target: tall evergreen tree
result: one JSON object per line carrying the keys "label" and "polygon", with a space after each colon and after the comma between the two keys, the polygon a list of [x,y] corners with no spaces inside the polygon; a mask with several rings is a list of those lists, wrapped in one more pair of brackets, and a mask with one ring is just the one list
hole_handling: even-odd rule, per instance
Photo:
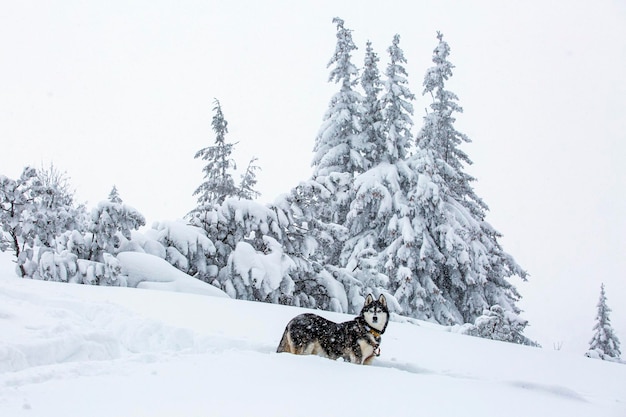
{"label": "tall evergreen tree", "polygon": [[421,235],[417,277],[428,278],[436,290],[432,291],[442,296],[447,301],[447,311],[455,321],[472,322],[491,306],[498,305],[505,311],[515,314],[521,312],[515,303],[521,296],[507,278],[516,275],[525,280],[527,274],[510,255],[504,252],[497,240],[501,235],[484,220],[487,207],[475,194],[470,184],[473,179],[463,171],[463,163],[471,163],[467,155],[458,148],[459,143],[470,140],[455,129],[453,113],[461,111],[456,95],[445,89],[445,83],[452,74],[452,65],[447,59],[450,50],[442,35],[438,32],[438,46],[434,49],[433,61],[435,65],[427,71],[424,83],[424,94],[430,93],[433,98],[432,111],[424,119],[424,125],[417,137],[417,150],[410,163],[419,176],[418,184],[408,198],[415,202],[417,229]]}
{"label": "tall evergreen tree", "polygon": [[198,196],[198,202],[199,206],[196,210],[202,211],[209,210],[216,204],[221,204],[226,198],[230,197],[237,196],[238,191],[231,174],[231,170],[236,168],[235,162],[231,157],[235,143],[227,143],[225,137],[228,132],[228,122],[225,120],[220,103],[217,99],[214,102],[214,115],[212,119],[212,128],[216,136],[214,145],[200,149],[193,158],[200,158],[207,163],[203,169],[205,181],[195,190],[193,194]]}
{"label": "tall evergreen tree", "polygon": [[[357,49],[352,39],[351,30],[345,28],[343,19],[336,18],[332,20],[337,26],[337,41],[335,51],[328,65],[331,69],[328,82],[334,82],[340,85],[339,91],[333,96],[316,139],[314,150],[312,180],[326,190],[315,194],[313,210],[318,221],[329,226],[334,225],[343,226],[352,198],[352,185],[355,173],[363,171],[365,163],[361,152],[363,148],[361,130],[359,123],[362,96],[354,89],[358,81],[357,77],[358,73],[356,66],[351,62],[352,52]],[[338,265],[341,248],[340,244],[324,247],[326,263],[332,265]],[[319,189],[316,185],[311,189]]]}
{"label": "tall evergreen tree", "polygon": [[361,86],[365,94],[363,98],[360,123],[362,129],[361,136],[362,151],[365,159],[365,170],[369,169],[379,163],[386,152],[385,138],[383,134],[382,103],[380,97],[382,89],[382,84],[378,67],[379,57],[374,51],[371,43],[369,40],[366,47],[363,71],[361,77]]}
{"label": "tall evergreen tree", "polygon": [[463,113],[462,107],[457,103],[458,99],[457,95],[445,88],[446,81],[453,75],[452,71],[454,66],[448,59],[450,52],[450,47],[443,39],[443,34],[438,31],[437,36],[439,42],[433,53],[433,61],[435,65],[427,70],[423,84],[424,88],[423,95],[429,94],[433,100],[430,106],[432,110],[424,119],[424,125],[417,137],[417,145],[424,149],[430,149],[436,157],[437,167],[443,179],[449,186],[454,198],[470,209],[474,216],[483,219],[488,206],[475,194],[471,185],[475,178],[463,171],[464,164],[471,166],[472,162],[466,153],[459,148],[459,144],[472,142],[466,135],[456,130],[454,113]]}
{"label": "tall evergreen tree", "polygon": [[363,166],[362,157],[358,151],[360,140],[359,136],[360,130],[359,119],[361,96],[354,88],[358,81],[357,77],[358,73],[357,67],[351,62],[352,52],[357,49],[352,39],[352,31],[344,27],[344,20],[335,17],[333,21],[337,26],[337,41],[335,51],[327,66],[332,67],[328,81],[340,84],[340,90],[332,98],[315,142],[313,163],[314,171],[314,178],[321,176],[327,176],[336,173],[351,173],[362,170]]}
{"label": "tall evergreen tree", "polygon": [[617,359],[619,359],[621,354],[619,340],[614,332],[610,322],[609,314],[612,310],[608,307],[604,284],[602,284],[599,300],[597,304],[597,308],[596,323],[593,328],[594,332],[593,338],[591,339],[589,349],[592,351],[596,351],[602,355]]}
{"label": "tall evergreen tree", "polygon": [[[410,142],[412,104],[408,101],[414,98],[408,88],[407,73],[403,65],[406,61],[399,45],[399,37],[397,34],[389,48],[390,62],[387,68],[383,95],[379,100],[377,95],[382,89],[375,66],[376,59],[369,44],[366,53],[364,76],[362,82],[366,95],[364,102],[364,136],[371,152],[368,157],[368,170],[358,175],[354,181],[354,194],[346,221],[349,237],[343,246],[340,264],[351,272],[359,283],[360,293],[351,292],[351,299],[362,302],[362,295],[371,292],[377,295],[384,293],[393,309],[405,313],[412,313],[411,309],[402,309],[388,291],[394,281],[405,279],[398,277],[398,271],[405,271],[403,256],[407,254],[403,244],[414,245],[413,241],[402,243],[404,238],[415,235],[404,227],[408,224],[398,219],[407,219],[411,212],[410,203],[406,197],[415,181],[415,173],[410,170],[405,160]],[[400,233],[397,229],[400,224],[404,229]]]}
{"label": "tall evergreen tree", "polygon": [[384,93],[382,99],[382,112],[386,141],[386,152],[382,155],[387,162],[394,163],[398,160],[405,159],[412,141],[410,129],[413,124],[412,118],[413,108],[411,102],[415,97],[408,88],[408,74],[403,64],[407,63],[402,50],[399,46],[400,36],[396,34],[391,45],[388,49],[390,60],[385,73],[387,78],[384,83]]}

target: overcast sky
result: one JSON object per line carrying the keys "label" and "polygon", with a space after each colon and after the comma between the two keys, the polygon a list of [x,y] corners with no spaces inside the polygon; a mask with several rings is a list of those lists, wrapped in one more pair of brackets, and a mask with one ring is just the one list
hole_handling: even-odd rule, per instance
{"label": "overcast sky", "polygon": [[0,3],[0,174],[17,177],[25,165],[47,166],[51,163],[69,175],[78,200],[92,206],[106,197],[114,184],[125,202],[137,208],[150,222],[180,218],[195,206],[194,190],[202,180],[202,162],[192,159],[197,150],[214,142],[210,124],[214,97],[219,99],[230,128],[227,140],[237,143],[234,157],[243,169],[253,155],[259,158],[258,188],[265,203],[309,177],[315,137],[336,86],[328,83],[327,64],[335,48],[335,15],[344,19],[358,47],[353,62],[361,67],[366,40],[371,40],[381,59],[381,73],[388,60],[386,50],[396,32],[400,34],[412,91],[416,94],[413,134],[417,133],[430,100],[421,96],[423,76],[430,64],[438,29],[452,48],[450,59],[457,67],[447,87],[458,95],[465,112],[458,116],[457,127],[474,141],[462,147],[475,163],[467,170],[476,177],[475,191],[491,207],[487,220],[504,235],[500,243],[530,274],[529,282],[514,281],[524,298],[520,304],[531,324],[526,333],[549,349],[561,343],[563,350],[584,352],[591,337],[601,282],[605,282],[612,322],[626,355],[626,165],[626,2],[621,0],[565,1],[287,1],[24,1]]}

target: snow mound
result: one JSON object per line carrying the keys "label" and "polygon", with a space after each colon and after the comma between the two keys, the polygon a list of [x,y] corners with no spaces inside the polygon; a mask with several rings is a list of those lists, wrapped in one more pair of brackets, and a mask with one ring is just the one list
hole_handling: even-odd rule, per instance
{"label": "snow mound", "polygon": [[192,277],[177,269],[160,257],[146,253],[132,252],[123,252],[117,255],[118,260],[122,266],[122,272],[128,277],[127,281],[129,287],[179,292],[197,294],[218,297],[229,297],[226,293],[211,285]]}

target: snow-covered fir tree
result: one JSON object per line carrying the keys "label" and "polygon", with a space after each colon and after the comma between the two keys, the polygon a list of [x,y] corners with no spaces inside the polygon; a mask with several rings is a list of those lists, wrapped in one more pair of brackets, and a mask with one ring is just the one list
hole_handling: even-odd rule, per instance
{"label": "snow-covered fir tree", "polygon": [[[354,172],[363,172],[364,162],[361,151],[364,147],[359,122],[362,97],[356,90],[358,71],[355,65],[351,62],[352,52],[357,49],[352,39],[351,30],[345,28],[343,19],[336,18],[332,20],[337,26],[337,41],[335,51],[327,67],[331,67],[329,82],[339,83],[340,89],[332,98],[314,145],[313,170],[312,179],[325,187],[329,192],[330,200],[322,202],[316,206],[319,210],[317,214],[321,220],[330,223],[343,224],[351,198],[350,194]],[[337,263],[335,258],[331,263]]]}
{"label": "snow-covered fir tree", "polygon": [[[366,56],[366,69],[372,81],[365,82],[366,102],[379,109],[379,114],[374,120],[375,125],[370,124],[370,118],[363,118],[370,126],[368,130],[373,133],[368,138],[370,146],[377,154],[369,158],[370,166],[368,170],[358,175],[354,181],[354,194],[345,223],[349,231],[349,237],[343,246],[341,257],[341,265],[351,272],[359,283],[359,287],[350,289],[351,300],[361,304],[366,293],[385,294],[391,307],[399,313],[402,309],[389,291],[395,278],[389,276],[406,270],[400,265],[402,257],[398,252],[406,254],[400,241],[412,234],[397,232],[398,224],[406,224],[398,219],[408,220],[412,212],[406,197],[415,181],[415,173],[410,170],[405,160],[409,145],[412,107],[409,101],[414,99],[407,86],[407,73],[403,66],[406,61],[399,45],[399,38],[396,34],[389,49],[390,61],[386,71],[387,79],[384,84],[384,93],[381,100],[376,100],[374,58]],[[412,238],[405,244],[415,246]]]}
{"label": "snow-covered fir tree", "polygon": [[214,101],[213,116],[211,126],[216,135],[214,145],[200,149],[193,157],[207,162],[203,169],[204,177],[204,182],[194,191],[193,195],[198,197],[198,207],[196,211],[202,212],[206,210],[210,210],[215,204],[220,204],[226,199],[230,197],[237,196],[238,190],[233,179],[231,171],[237,167],[231,156],[235,144],[226,142],[226,135],[228,132],[228,123],[225,118],[219,101],[217,99]]}
{"label": "snow-covered fir tree", "polygon": [[600,295],[597,305],[596,323],[593,328],[594,334],[589,344],[589,350],[588,357],[594,353],[599,357],[605,359],[611,358],[616,359],[620,359],[621,352],[619,340],[611,326],[609,314],[611,311],[607,304],[607,299],[604,284],[602,284]]}
{"label": "snow-covered fir tree", "polygon": [[450,49],[448,43],[443,40],[443,33],[437,32],[438,44],[433,53],[433,61],[434,65],[427,70],[423,84],[424,88],[423,95],[430,95],[433,100],[430,106],[432,110],[424,119],[424,125],[417,137],[417,145],[423,149],[430,149],[437,158],[438,168],[444,180],[449,186],[454,198],[470,209],[473,215],[483,219],[488,206],[475,194],[471,184],[476,179],[464,171],[464,165],[471,165],[472,161],[464,151],[458,147],[463,143],[468,143],[472,141],[466,135],[456,130],[454,124],[456,120],[454,114],[463,112],[462,108],[458,103],[458,96],[445,88],[445,83],[453,74],[454,65],[448,60]]}
{"label": "snow-covered fir tree", "polygon": [[386,77],[384,84],[384,93],[381,99],[382,103],[382,113],[386,144],[386,151],[382,156],[387,162],[394,163],[398,160],[405,159],[412,142],[411,132],[413,109],[411,102],[415,97],[408,88],[408,74],[403,64],[407,63],[402,50],[399,46],[400,37],[397,33],[393,39],[392,44],[388,49],[390,60],[385,73]]}
{"label": "snow-covered fir tree", "polygon": [[354,89],[358,82],[358,69],[351,61],[352,53],[357,48],[352,39],[351,30],[345,28],[343,19],[336,18],[332,21],[337,25],[337,41],[335,51],[327,66],[331,68],[329,81],[340,85],[340,90],[332,97],[322,125],[316,139],[313,158],[314,178],[321,176],[327,176],[336,173],[352,173],[363,169],[362,157],[360,153],[360,131],[359,120],[361,95]]}
{"label": "snow-covered fir tree", "polygon": [[380,96],[383,87],[378,66],[379,59],[377,54],[373,50],[372,43],[368,41],[366,47],[363,71],[361,77],[361,84],[364,94],[360,116],[361,136],[362,152],[365,160],[364,167],[365,170],[377,165],[387,153],[385,139],[383,132],[382,104]]}
{"label": "snow-covered fir tree", "polygon": [[465,153],[458,149],[458,144],[470,140],[454,128],[454,113],[461,111],[456,94],[445,89],[445,83],[452,74],[452,64],[447,60],[450,49],[439,32],[439,42],[433,53],[434,66],[427,71],[424,82],[424,93],[433,96],[432,111],[425,116],[423,126],[417,137],[417,152],[410,160],[411,167],[418,173],[418,184],[407,198],[415,204],[414,225],[412,229],[421,235],[415,273],[395,290],[408,296],[407,300],[424,291],[445,299],[446,303],[432,304],[438,320],[472,323],[487,309],[497,304],[505,311],[519,314],[520,310],[515,303],[521,296],[508,280],[512,276],[518,276],[525,280],[527,274],[501,246],[497,240],[501,235],[484,220],[487,207],[474,192],[470,184],[473,178],[463,171],[463,164],[472,163]]}
{"label": "snow-covered fir tree", "polygon": [[352,52],[357,49],[352,39],[352,31],[345,28],[343,19],[337,18],[332,20],[337,27],[335,52],[327,66],[331,68],[329,81],[339,85],[339,91],[332,97],[314,146],[313,173],[311,180],[301,182],[290,194],[278,199],[274,208],[289,219],[283,242],[285,251],[293,262],[294,292],[292,303],[296,305],[347,312],[353,309],[346,295],[346,289],[359,284],[350,273],[346,272],[339,264],[342,243],[347,237],[347,230],[344,225],[350,202],[353,198],[352,186],[355,173],[363,172],[367,164],[364,154],[368,152],[367,135],[362,133],[361,123],[363,115],[362,108],[363,97],[355,89],[358,84],[358,70],[352,62]]}

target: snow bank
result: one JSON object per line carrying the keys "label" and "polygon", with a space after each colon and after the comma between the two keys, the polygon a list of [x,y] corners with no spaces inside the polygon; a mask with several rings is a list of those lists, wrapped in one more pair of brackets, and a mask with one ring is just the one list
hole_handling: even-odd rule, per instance
{"label": "snow bank", "polygon": [[128,276],[127,281],[129,287],[152,289],[198,294],[219,297],[228,297],[228,295],[216,287],[194,278],[177,269],[162,258],[147,253],[131,252],[123,252],[118,254],[117,258],[122,266],[122,273]]}

